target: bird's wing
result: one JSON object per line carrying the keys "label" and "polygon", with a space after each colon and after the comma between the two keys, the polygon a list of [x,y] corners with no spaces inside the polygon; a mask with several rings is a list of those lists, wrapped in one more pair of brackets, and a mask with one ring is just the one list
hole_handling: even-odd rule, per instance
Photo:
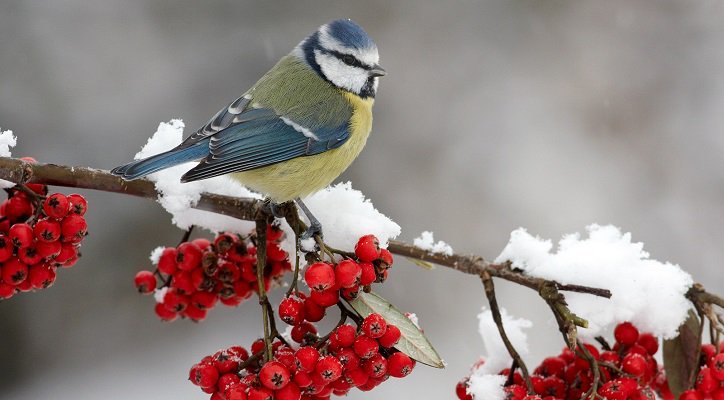
{"label": "bird's wing", "polygon": [[298,157],[317,154],[339,147],[350,137],[349,127],[347,122],[334,127],[317,127],[314,131],[303,124],[309,121],[295,121],[284,116],[279,115],[273,110],[266,108],[249,109],[234,117],[235,121],[226,128],[212,135],[209,144],[209,155],[195,167],[186,173],[181,180],[185,182],[199,180],[235,172],[241,172],[277,163]]}
{"label": "bird's wing", "polygon": [[203,126],[190,136],[183,141],[179,148],[183,148],[188,147],[213,135],[227,128],[238,121],[238,117],[246,110],[251,101],[251,96],[244,94],[224,108],[220,110]]}

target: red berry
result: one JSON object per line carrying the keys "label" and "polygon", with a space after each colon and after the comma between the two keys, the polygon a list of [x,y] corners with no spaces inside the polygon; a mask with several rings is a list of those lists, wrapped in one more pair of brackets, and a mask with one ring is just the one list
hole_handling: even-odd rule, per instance
{"label": "red berry", "polygon": [[473,400],[473,399],[472,395],[467,393],[469,379],[465,378],[457,383],[455,390],[457,396],[459,400]]}
{"label": "red berry", "polygon": [[410,357],[400,351],[391,355],[387,360],[387,372],[391,376],[397,378],[401,378],[406,376],[410,374],[414,367],[414,361]]}
{"label": "red berry", "polygon": [[192,305],[197,308],[203,310],[207,310],[213,308],[216,303],[218,299],[217,295],[211,292],[197,291],[192,295],[190,300]]}
{"label": "red berry", "polygon": [[78,194],[71,194],[67,196],[70,207],[70,212],[74,213],[74,214],[82,216],[86,213],[87,207],[87,201],[82,195]]}
{"label": "red berry", "polygon": [[3,262],[7,260],[12,257],[14,248],[13,247],[12,239],[0,233],[0,262]]}
{"label": "red berry", "polygon": [[305,339],[305,335],[308,333],[316,334],[317,332],[316,328],[310,323],[305,321],[300,324],[293,327],[291,332],[291,336],[294,341],[298,343],[303,343]]}
{"label": "red berry", "polygon": [[53,284],[56,278],[56,273],[55,268],[44,264],[42,265],[34,265],[29,268],[28,273],[28,278],[33,288],[37,289],[41,289],[49,287]]}
{"label": "red berry", "polygon": [[54,260],[57,264],[63,264],[78,257],[78,252],[76,246],[70,243],[61,243],[61,249],[59,253]]}
{"label": "red berry", "polygon": [[701,393],[696,390],[692,389],[690,389],[681,393],[679,397],[679,400],[703,400],[704,398]]}
{"label": "red berry", "polygon": [[190,302],[188,297],[181,294],[173,288],[167,291],[164,296],[163,301],[164,306],[170,311],[181,312],[186,309]]}
{"label": "red berry", "polygon": [[298,349],[295,354],[297,366],[298,369],[305,372],[310,372],[314,371],[317,362],[320,356],[319,351],[315,347],[309,346],[305,346]]}
{"label": "red berry", "polygon": [[219,377],[219,373],[217,369],[212,365],[204,364],[195,364],[191,369],[189,373],[189,380],[194,384],[198,386],[205,387],[210,387],[216,385],[217,381]]}
{"label": "red berry", "polygon": [[60,241],[48,242],[39,241],[35,243],[35,247],[37,251],[41,258],[46,259],[50,259],[55,257],[59,255],[62,249],[62,245]]}
{"label": "red berry", "polygon": [[1,276],[3,281],[8,284],[16,286],[23,282],[26,278],[28,273],[28,269],[27,265],[23,263],[16,258],[10,258],[2,267],[2,272]]}
{"label": "red berry", "polygon": [[190,273],[186,271],[177,271],[172,277],[171,283],[171,287],[181,294],[189,295],[196,291],[196,287],[195,287]]}
{"label": "red berry", "polygon": [[617,342],[625,346],[630,346],[634,344],[638,340],[639,334],[638,330],[629,322],[624,322],[618,325],[617,325],[614,331],[614,335]]}
{"label": "red berry", "polygon": [[49,218],[45,218],[37,222],[34,227],[34,235],[39,241],[48,242],[52,242],[56,241],[60,238],[61,232],[61,227],[60,223],[54,220]]}
{"label": "red berry", "polygon": [[207,317],[208,310],[199,308],[192,304],[190,304],[181,312],[182,316],[186,317],[194,321],[194,322],[198,322],[203,320]]}
{"label": "red berry", "polygon": [[62,240],[65,242],[78,243],[83,240],[87,233],[87,224],[83,216],[75,214],[71,214],[62,220],[61,224]]}
{"label": "red berry", "polygon": [[368,375],[372,378],[380,378],[386,374],[388,370],[387,360],[380,354],[378,353],[367,359],[362,361],[362,367]]}
{"label": "red berry", "polygon": [[365,262],[371,262],[375,260],[379,257],[380,248],[378,239],[373,235],[365,235],[359,239],[355,247],[355,254],[360,261]]}
{"label": "red berry", "polygon": [[64,217],[68,214],[70,205],[68,198],[64,195],[60,193],[54,193],[47,197],[43,203],[43,210],[47,216],[51,218],[60,219]]}
{"label": "red berry", "polygon": [[633,375],[637,377],[642,377],[646,372],[647,368],[647,364],[646,360],[642,355],[634,353],[628,353],[623,359],[621,365],[623,371],[629,374]]}
{"label": "red berry", "polygon": [[712,392],[719,387],[719,383],[717,379],[713,376],[711,369],[705,366],[701,368],[697,377],[695,384],[696,389],[701,393],[708,394]]}
{"label": "red berry", "polygon": [[34,236],[33,230],[28,224],[22,223],[16,223],[10,227],[8,235],[11,240],[16,247],[21,248],[30,246],[33,242]]}
{"label": "red berry", "polygon": [[506,395],[506,400],[522,400],[527,394],[527,390],[522,386],[518,384],[513,384],[504,388]]}
{"label": "red berry", "polygon": [[658,350],[659,345],[658,343],[658,339],[650,333],[643,333],[639,335],[637,343],[646,349],[649,355],[654,355]]}
{"label": "red berry", "polygon": [[335,352],[335,356],[339,359],[342,364],[345,371],[358,368],[361,361],[352,348],[347,347]]}
{"label": "red berry", "polygon": [[334,381],[340,377],[342,373],[343,368],[341,363],[336,357],[332,356],[324,356],[319,359],[315,367],[315,372],[320,375],[324,382],[329,383]]}
{"label": "red berry", "polygon": [[15,286],[8,284],[4,282],[0,282],[0,299],[8,299],[12,297],[15,293],[16,290]]}
{"label": "red berry", "polygon": [[4,207],[3,208],[4,214],[11,223],[17,221],[26,220],[33,214],[34,208],[28,199],[23,195],[15,195],[3,203]]}
{"label": "red berry", "polygon": [[34,244],[33,246],[25,247],[18,250],[18,257],[20,261],[30,266],[39,263],[43,257],[39,253],[37,248]]}
{"label": "red berry", "polygon": [[384,347],[389,348],[395,346],[398,342],[401,336],[400,330],[396,326],[387,324],[387,329],[384,335],[379,338],[378,339],[379,344]]}
{"label": "red berry", "polygon": [[598,389],[598,393],[603,399],[610,400],[624,400],[628,399],[630,394],[631,394],[627,385],[622,382],[618,379],[609,381],[604,384]]}
{"label": "red berry", "polygon": [[282,388],[290,382],[290,373],[286,366],[278,361],[270,361],[263,365],[258,375],[260,382],[266,387],[272,390],[277,390]]}
{"label": "red berry", "polygon": [[713,377],[720,381],[724,381],[724,353],[719,353],[711,359],[709,366],[711,370]]}
{"label": "red berry", "polygon": [[156,278],[152,272],[148,271],[141,271],[136,274],[134,279],[134,283],[139,293],[143,294],[147,294],[151,293],[155,290],[157,283]]}
{"label": "red berry", "polygon": [[319,262],[313,264],[306,269],[304,277],[306,283],[313,291],[323,291],[332,288],[335,284],[335,273],[333,267],[327,263]]}
{"label": "red berry", "polygon": [[275,400],[301,400],[301,391],[298,385],[293,382],[291,382],[283,388],[275,392],[274,395]]}
{"label": "red berry", "polygon": [[154,310],[157,316],[163,321],[167,321],[169,322],[175,320],[178,316],[176,312],[165,307],[164,303],[157,303]]}
{"label": "red berry", "polygon": [[225,392],[231,388],[240,385],[241,380],[237,374],[233,373],[226,373],[221,375],[217,383],[217,386],[220,392]]}
{"label": "red berry", "polygon": [[365,359],[369,358],[373,356],[378,353],[379,346],[377,341],[365,335],[361,335],[356,338],[353,347],[355,352],[360,358]]}
{"label": "red berry", "polygon": [[539,367],[535,369],[535,374],[543,376],[554,376],[563,377],[563,373],[565,368],[567,364],[562,358],[558,357],[549,357],[544,359]]}
{"label": "red berry", "polygon": [[290,325],[296,325],[304,321],[304,302],[296,297],[287,297],[281,301],[279,306],[278,313],[281,320]]}
{"label": "red berry", "polygon": [[273,400],[273,393],[270,389],[263,387],[250,387],[248,393],[247,400]]}
{"label": "red berry", "polygon": [[356,329],[352,326],[348,324],[344,324],[334,329],[334,330],[330,336],[330,343],[340,348],[345,347],[349,347],[353,345],[356,337]]}
{"label": "red berry", "polygon": [[355,299],[359,296],[360,287],[357,285],[350,288],[345,288],[340,291],[340,295],[347,301],[351,301]]}
{"label": "red berry", "polygon": [[386,321],[384,319],[381,315],[374,313],[369,315],[363,320],[362,327],[363,332],[368,336],[374,339],[382,337],[386,333],[387,327]]}
{"label": "red berry", "polygon": [[159,258],[157,267],[159,271],[164,274],[170,275],[177,271],[177,267],[176,265],[177,251],[175,248],[168,247],[164,248]]}
{"label": "red berry", "polygon": [[227,233],[222,233],[217,235],[214,241],[214,246],[218,254],[224,254],[228,252],[230,248],[236,243],[235,236]]}
{"label": "red berry", "polygon": [[338,303],[339,299],[339,292],[336,288],[332,288],[322,291],[312,291],[312,292],[309,298],[320,306],[325,307],[330,307]]}
{"label": "red berry", "polygon": [[282,250],[276,242],[267,241],[267,259],[274,262],[285,261],[288,257],[287,251]]}
{"label": "red berry", "polygon": [[362,270],[359,264],[352,260],[342,260],[337,265],[335,269],[335,279],[340,288],[350,288],[359,284],[361,276]]}
{"label": "red berry", "polygon": [[178,268],[185,271],[189,271],[200,266],[201,262],[202,252],[200,248],[191,242],[184,242],[179,245],[177,249],[177,257],[176,259]]}
{"label": "red berry", "polygon": [[319,305],[315,301],[308,297],[304,301],[304,311],[305,319],[310,322],[317,322],[323,319],[326,313],[326,308]]}
{"label": "red berry", "polygon": [[369,285],[375,282],[377,278],[375,269],[374,265],[368,262],[363,262],[359,264],[361,268],[361,272],[360,285],[365,286]]}
{"label": "red berry", "polygon": [[380,263],[380,267],[384,269],[390,268],[392,266],[393,262],[393,257],[391,253],[386,249],[382,249],[381,248],[379,257]]}

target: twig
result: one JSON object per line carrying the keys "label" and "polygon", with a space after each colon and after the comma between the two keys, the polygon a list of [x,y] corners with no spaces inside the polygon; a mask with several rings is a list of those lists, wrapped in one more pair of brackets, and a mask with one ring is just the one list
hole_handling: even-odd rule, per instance
{"label": "twig", "polygon": [[181,240],[180,239],[179,245],[181,245],[183,243],[188,241],[192,232],[194,229],[194,225],[191,225],[184,233]]}
{"label": "twig", "polygon": [[265,361],[270,361],[272,358],[272,348],[269,315],[269,311],[266,305],[267,301],[264,278],[264,272],[266,264],[266,237],[267,221],[264,216],[260,216],[256,221],[257,245],[257,277],[259,304],[261,305],[262,311],[265,351]]}
{"label": "twig", "polygon": [[603,350],[609,351],[611,350],[611,346],[610,345],[603,336],[596,336],[594,339],[600,344]]}
{"label": "twig", "polygon": [[589,363],[590,368],[593,374],[593,378],[590,389],[586,393],[583,397],[588,399],[593,400],[599,397],[598,393],[598,387],[600,383],[600,372],[597,360],[593,356],[585,345],[579,340],[577,340],[578,348]]}
{"label": "twig", "polygon": [[555,284],[551,282],[544,282],[539,289],[539,295],[544,299],[551,309],[559,326],[559,330],[568,346],[571,350],[575,349],[577,341],[577,327],[588,328],[588,321],[579,317],[570,311],[563,295],[559,293]]}
{"label": "twig", "polygon": [[340,310],[340,318],[334,328],[330,330],[328,334],[318,339],[317,345],[316,346],[318,349],[322,347],[326,341],[330,338],[331,334],[339,327],[346,322],[349,312],[340,301],[336,304]]}
{"label": "twig", "polygon": [[491,309],[493,319],[497,327],[502,340],[508,352],[520,369],[529,394],[535,394],[532,384],[527,367],[519,354],[510,341],[505,331],[500,311],[497,302],[493,280],[490,274],[486,270],[480,275],[485,289],[485,293]]}

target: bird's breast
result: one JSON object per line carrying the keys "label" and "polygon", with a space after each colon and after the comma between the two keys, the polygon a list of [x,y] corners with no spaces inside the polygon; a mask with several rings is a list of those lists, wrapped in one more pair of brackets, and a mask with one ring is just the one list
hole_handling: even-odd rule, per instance
{"label": "bird's breast", "polygon": [[253,170],[232,174],[235,178],[248,187],[271,197],[274,201],[281,202],[291,200],[297,197],[304,197],[326,187],[348,168],[361,152],[365,145],[372,128],[372,108],[374,99],[370,98],[364,99],[350,92],[340,91],[353,108],[349,123],[350,137],[344,144],[337,148],[314,155],[298,157],[293,159]]}

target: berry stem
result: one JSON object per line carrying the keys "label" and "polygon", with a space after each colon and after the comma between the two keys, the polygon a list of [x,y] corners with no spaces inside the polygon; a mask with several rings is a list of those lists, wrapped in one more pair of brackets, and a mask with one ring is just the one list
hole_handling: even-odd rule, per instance
{"label": "berry stem", "polygon": [[184,233],[179,243],[179,246],[183,243],[188,241],[191,235],[191,234],[195,227],[194,225],[191,225]]}
{"label": "berry stem", "polygon": [[[299,250],[298,245],[295,248],[295,266],[293,274],[293,279],[289,289],[286,294],[286,297],[290,297],[292,293],[296,293],[298,290],[298,286],[300,263]],[[296,229],[294,233],[295,235],[295,243],[299,244],[299,236]]]}
{"label": "berry stem", "polygon": [[266,217],[262,217],[256,218],[257,249],[257,277],[259,304],[261,304],[265,347],[264,352],[265,361],[270,361],[272,357],[272,348],[270,331],[269,310],[267,306],[268,300],[266,295],[264,277],[264,270],[266,266],[266,234],[267,224]]}
{"label": "berry stem", "polygon": [[590,369],[593,374],[593,378],[590,389],[586,393],[583,397],[588,399],[593,400],[600,397],[598,394],[598,387],[600,383],[600,374],[599,365],[596,359],[590,352],[586,346],[579,340],[577,340],[578,348],[582,354],[585,359],[589,362]]}
{"label": "berry stem", "polygon": [[531,395],[535,393],[533,387],[527,367],[519,354],[510,341],[504,329],[502,318],[496,297],[494,283],[490,274],[485,270],[481,275],[481,279],[484,286],[486,296],[488,300],[491,310],[493,319],[498,329],[500,335],[508,352],[513,359],[520,369],[528,391]]}
{"label": "berry stem", "polygon": [[318,349],[323,347],[334,331],[340,326],[345,323],[350,312],[340,301],[336,304],[340,310],[340,318],[334,328],[332,328],[328,334],[318,339],[318,343],[315,345]]}
{"label": "berry stem", "polygon": [[603,336],[596,336],[594,339],[600,344],[603,350],[609,351],[611,350],[611,346],[610,345]]}

